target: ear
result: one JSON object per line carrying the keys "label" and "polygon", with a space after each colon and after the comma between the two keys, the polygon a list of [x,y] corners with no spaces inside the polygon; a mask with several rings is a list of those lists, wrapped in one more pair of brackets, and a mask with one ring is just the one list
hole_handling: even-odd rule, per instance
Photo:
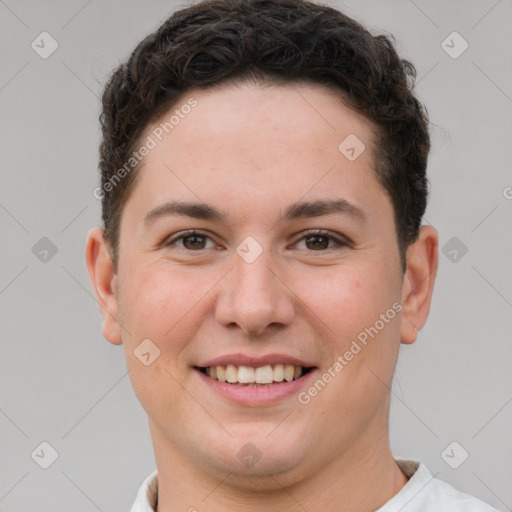
{"label": "ear", "polygon": [[85,256],[88,271],[100,308],[103,318],[103,335],[110,342],[117,345],[122,344],[121,328],[118,322],[118,304],[116,294],[116,276],[113,269],[111,254],[109,245],[103,235],[103,230],[100,228],[94,228],[88,234],[86,243]]}
{"label": "ear", "polygon": [[407,253],[407,263],[402,290],[401,342],[407,344],[413,343],[417,339],[418,331],[423,327],[428,317],[438,264],[438,234],[432,226],[421,226],[418,239],[409,246]]}

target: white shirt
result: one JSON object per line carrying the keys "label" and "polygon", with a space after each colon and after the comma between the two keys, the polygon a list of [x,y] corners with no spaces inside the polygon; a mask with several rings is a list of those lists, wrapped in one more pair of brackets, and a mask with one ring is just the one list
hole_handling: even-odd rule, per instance
{"label": "white shirt", "polygon": [[[459,491],[447,483],[434,477],[423,463],[397,459],[397,463],[409,479],[400,492],[375,512],[498,512],[497,510],[479,499]],[[138,492],[130,512],[155,512],[158,493],[157,469],[145,479]]]}

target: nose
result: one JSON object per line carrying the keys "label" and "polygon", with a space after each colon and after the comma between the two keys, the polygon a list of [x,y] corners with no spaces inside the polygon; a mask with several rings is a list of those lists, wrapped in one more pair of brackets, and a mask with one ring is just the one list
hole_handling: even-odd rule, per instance
{"label": "nose", "polygon": [[220,284],[221,288],[216,306],[216,319],[221,325],[231,328],[238,325],[245,333],[256,336],[264,334],[268,329],[282,327],[290,324],[295,316],[294,298],[293,293],[286,285],[285,281],[273,267],[272,257],[267,255],[265,250],[256,260],[249,263],[242,258],[236,255],[233,269]]}

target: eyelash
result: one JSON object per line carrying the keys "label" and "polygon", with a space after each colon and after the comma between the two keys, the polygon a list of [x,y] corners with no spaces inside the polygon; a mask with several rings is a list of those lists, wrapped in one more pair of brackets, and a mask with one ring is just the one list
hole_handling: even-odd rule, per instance
{"label": "eyelash", "polygon": [[[312,250],[308,252],[325,252],[332,249],[347,247],[351,246],[351,243],[347,240],[339,237],[328,231],[319,229],[313,229],[311,230],[307,230],[303,233],[301,238],[296,241],[295,244],[311,236],[320,236],[328,238],[336,243],[338,247],[327,247],[326,249]],[[163,244],[164,247],[168,247],[172,246],[179,241],[189,237],[196,236],[204,237],[213,240],[207,234],[196,230],[188,230],[175,237],[166,240]],[[184,247],[179,247],[189,252],[200,252],[208,249],[202,249],[192,250]]]}

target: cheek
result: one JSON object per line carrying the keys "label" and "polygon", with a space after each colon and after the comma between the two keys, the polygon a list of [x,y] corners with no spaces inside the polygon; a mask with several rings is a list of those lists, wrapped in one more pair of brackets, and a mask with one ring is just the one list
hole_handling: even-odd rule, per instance
{"label": "cheek", "polygon": [[345,266],[337,269],[317,282],[317,286],[312,287],[307,306],[316,314],[317,319],[311,317],[317,331],[321,333],[323,349],[326,354],[325,364],[330,368],[337,361],[342,365],[333,370],[336,376],[334,385],[330,387],[331,399],[337,403],[337,393],[343,392],[345,408],[355,414],[360,406],[360,396],[372,397],[372,407],[377,407],[387,392],[387,387],[381,383],[391,383],[399,348],[399,315],[392,305],[398,306],[397,275],[383,268],[384,263],[375,261],[371,264]]}
{"label": "cheek", "polygon": [[315,324],[315,330],[322,335],[322,348],[326,355],[324,373],[319,379],[327,378],[329,382],[312,401],[316,416],[326,415],[325,421],[337,426],[340,421],[364,424],[385,404],[391,384],[399,348],[399,314],[396,309],[398,296],[396,282],[397,274],[387,273],[377,264],[368,266],[339,268],[333,273],[318,281],[307,296],[305,312],[310,309],[315,313],[309,317]]}
{"label": "cheek", "polygon": [[[195,338],[196,330],[200,325],[199,316],[208,314],[205,310],[206,301],[200,300],[212,286],[204,277],[192,276],[192,273],[175,272],[156,266],[125,274],[129,278],[124,280],[120,290],[119,312],[121,320],[129,333],[124,333],[123,342],[127,367],[135,394],[148,414],[158,417],[162,402],[172,410],[178,406],[183,399],[183,391],[179,383],[183,380],[186,369],[181,354],[185,354],[187,345]],[[152,341],[159,350],[158,356],[147,367],[137,356],[137,348],[146,338]]]}
{"label": "cheek", "polygon": [[341,343],[358,335],[364,328],[374,324],[379,319],[379,315],[391,307],[394,301],[394,290],[396,286],[390,273],[385,272],[376,265],[354,265],[339,267],[332,271],[326,272],[321,275],[318,271],[313,273],[308,277],[302,276],[298,282],[302,283],[301,288],[298,294],[310,310],[316,314],[319,320],[323,321],[327,330]]}
{"label": "cheek", "polygon": [[128,336],[129,343],[133,348],[145,338],[151,339],[161,349],[162,361],[169,364],[169,368],[178,366],[176,357],[184,347],[195,336],[195,331],[200,325],[199,318],[207,314],[207,294],[217,280],[212,275],[192,270],[188,271],[176,271],[159,265],[147,266],[145,270],[137,269],[128,274],[129,278],[124,280],[121,292],[120,314],[132,336]]}

